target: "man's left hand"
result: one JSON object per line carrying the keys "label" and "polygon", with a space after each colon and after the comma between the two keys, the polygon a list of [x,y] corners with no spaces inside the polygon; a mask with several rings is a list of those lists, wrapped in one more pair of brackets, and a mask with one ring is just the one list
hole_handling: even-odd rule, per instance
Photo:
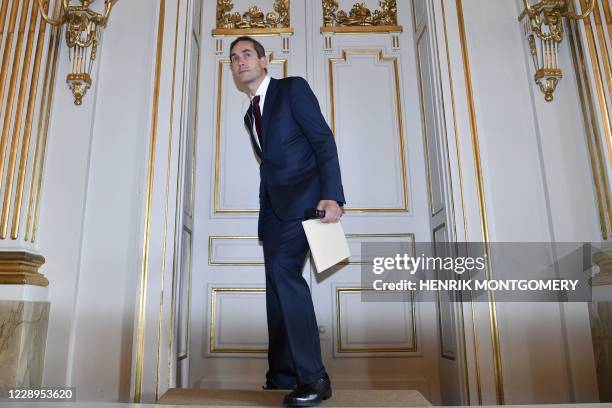
{"label": "man's left hand", "polygon": [[321,200],[318,204],[316,209],[325,211],[325,217],[320,220],[324,223],[335,222],[339,221],[343,213],[343,209],[338,204],[335,200]]}

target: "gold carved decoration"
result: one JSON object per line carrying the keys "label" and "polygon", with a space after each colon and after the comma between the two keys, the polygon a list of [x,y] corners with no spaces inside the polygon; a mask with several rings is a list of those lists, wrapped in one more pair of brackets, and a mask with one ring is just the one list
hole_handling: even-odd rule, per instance
{"label": "gold carved decoration", "polygon": [[570,0],[542,0],[535,4],[530,4],[528,0],[523,0],[525,8],[518,17],[519,21],[527,17],[524,23],[524,30],[535,70],[534,79],[545,96],[545,100],[549,102],[553,100],[553,94],[559,81],[562,77],[562,71],[559,66],[558,45],[563,40],[563,17],[573,20],[580,20],[588,17],[594,6],[596,0],[591,0],[590,6],[581,14],[576,14],[570,6]]}
{"label": "gold carved decoration", "polygon": [[55,21],[44,12],[43,1],[46,5],[49,0],[38,0],[43,19],[48,23],[55,26],[66,25],[66,42],[69,49],[69,57],[72,63],[72,70],[67,77],[67,82],[74,95],[76,105],[81,105],[83,96],[91,86],[92,81],[91,74],[97,54],[97,49],[101,34],[101,28],[106,27],[110,13],[117,0],[104,0],[104,9],[103,14],[93,11],[90,7],[94,0],[77,0],[81,5],[69,5],[73,0],[61,0],[61,16]]}
{"label": "gold carved decoration", "polygon": [[323,14],[323,26],[320,32],[402,32],[402,27],[397,25],[397,9],[396,0],[379,0],[380,9],[372,11],[362,2],[354,4],[348,13],[343,10],[339,10],[338,0],[322,0]]}
{"label": "gold carved decoration", "polygon": [[275,0],[272,11],[265,13],[256,5],[249,6],[246,12],[242,13],[234,11],[234,5],[232,0],[217,0],[216,19],[216,27],[211,34],[216,35],[231,35],[254,34],[271,34],[292,33],[293,31],[290,27],[290,4],[289,0]]}

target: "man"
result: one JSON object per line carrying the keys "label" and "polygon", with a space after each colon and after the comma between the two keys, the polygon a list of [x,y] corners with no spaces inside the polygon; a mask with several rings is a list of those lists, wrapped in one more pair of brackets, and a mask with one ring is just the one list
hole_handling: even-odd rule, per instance
{"label": "man", "polygon": [[260,162],[260,205],[258,236],[263,243],[266,279],[266,300],[269,338],[268,360],[269,366],[264,389],[295,389],[285,397],[284,404],[291,406],[312,406],[331,396],[331,384],[321,360],[320,342],[312,298],[306,281],[302,276],[302,270],[309,247],[301,223],[306,209],[313,208],[325,211],[323,222],[337,222],[342,215],[342,206],[345,202],[336,147],[332,133],[322,115],[316,98],[306,81],[298,76],[277,80],[267,75],[267,60],[263,46],[251,37],[238,37],[230,46],[231,69],[238,84],[247,91],[251,99],[251,105],[244,118],[256,154]]}

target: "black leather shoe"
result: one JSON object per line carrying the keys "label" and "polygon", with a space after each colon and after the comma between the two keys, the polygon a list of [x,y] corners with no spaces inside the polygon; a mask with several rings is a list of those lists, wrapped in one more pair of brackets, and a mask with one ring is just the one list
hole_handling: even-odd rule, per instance
{"label": "black leather shoe", "polygon": [[326,373],[322,378],[310,384],[298,386],[298,387],[284,398],[283,402],[285,406],[294,407],[307,407],[319,405],[324,400],[329,399],[332,395],[331,385],[329,377]]}

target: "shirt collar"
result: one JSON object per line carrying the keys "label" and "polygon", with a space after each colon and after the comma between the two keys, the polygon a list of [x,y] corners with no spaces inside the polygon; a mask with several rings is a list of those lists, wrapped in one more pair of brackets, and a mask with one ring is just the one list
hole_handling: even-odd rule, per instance
{"label": "shirt collar", "polygon": [[265,98],[265,97],[270,80],[271,77],[268,75],[266,75],[259,86],[257,90],[255,96],[259,95],[260,97],[260,103],[262,103]]}

